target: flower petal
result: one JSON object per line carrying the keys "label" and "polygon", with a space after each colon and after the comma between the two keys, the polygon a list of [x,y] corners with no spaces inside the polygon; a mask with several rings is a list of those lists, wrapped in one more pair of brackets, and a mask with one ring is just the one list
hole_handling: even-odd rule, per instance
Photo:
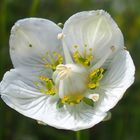
{"label": "flower petal", "polygon": [[62,52],[62,48],[61,41],[57,39],[57,34],[62,31],[61,30],[56,24],[48,20],[39,18],[26,18],[28,19],[19,20],[13,27],[11,31],[10,42],[10,53],[13,64],[15,68],[19,70],[20,74],[24,76],[25,77],[32,79],[34,75],[38,75],[38,73],[42,73],[44,72],[48,75],[50,75],[51,71],[49,70],[44,70],[44,64],[43,59],[48,51],[51,55],[54,51],[61,54]]}
{"label": "flower petal", "polygon": [[[73,53],[77,50],[82,53],[85,49],[85,45],[90,48],[92,48],[94,59],[99,59],[103,57],[104,55],[102,54],[107,54],[111,47],[114,46],[113,52],[115,52],[119,49],[123,48],[124,44],[123,36],[120,30],[115,22],[108,13],[102,10],[97,10],[95,11],[81,12],[74,15],[68,19],[64,25],[64,27],[63,31],[64,37],[63,42],[66,48],[67,46],[69,50]],[[78,49],[77,47],[75,48],[74,46],[78,46]]]}
{"label": "flower petal", "polygon": [[46,96],[45,96],[41,93],[37,91],[38,90],[34,88],[28,85],[27,85],[25,81],[21,80],[22,78],[17,72],[15,69],[13,69],[11,70],[5,74],[3,79],[1,83],[0,84],[0,93],[2,98],[8,105],[16,110],[17,110],[18,107],[18,111],[21,113],[24,111],[27,111],[27,113],[32,114],[32,111],[27,109],[29,109],[32,108],[35,104],[36,102],[37,107],[39,107],[38,105],[39,99],[41,103],[41,99],[46,98],[48,97]]}
{"label": "flower petal", "polygon": [[100,97],[99,101],[96,106],[96,110],[97,110],[101,112],[106,112],[115,106],[122,97],[125,92],[130,85],[134,82],[134,78],[135,68],[131,57],[128,51],[122,50],[122,52],[121,50],[117,56],[116,54],[116,56],[109,67],[108,70],[105,75],[102,82],[101,81],[100,89],[96,92],[100,93]]}
{"label": "flower petal", "polygon": [[42,122],[49,125],[57,128],[62,129],[75,130],[73,131],[89,128],[100,122],[106,115],[106,113],[96,113],[93,108],[87,105],[82,102],[79,104],[75,106],[64,105],[64,107],[59,109],[56,106],[58,100],[58,96],[48,96],[44,94],[37,92],[37,90],[29,86],[23,81],[22,81],[20,76],[16,73],[16,69],[6,73],[3,80],[0,84],[0,90],[1,96],[5,103],[11,107],[12,108],[24,115]]}

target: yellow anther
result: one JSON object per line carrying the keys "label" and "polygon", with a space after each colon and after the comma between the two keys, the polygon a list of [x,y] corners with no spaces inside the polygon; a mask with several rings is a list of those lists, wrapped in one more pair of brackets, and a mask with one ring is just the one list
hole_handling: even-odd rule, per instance
{"label": "yellow anther", "polygon": [[76,104],[72,102],[69,103],[70,106],[74,106]]}
{"label": "yellow anther", "polygon": [[88,88],[93,89],[94,89],[99,86],[99,81],[103,78],[103,74],[104,70],[103,68],[98,68],[100,69],[97,69],[91,72],[89,76],[89,79]]}
{"label": "yellow anther", "polygon": [[72,95],[74,96],[70,95],[72,96],[64,96],[61,100],[62,103],[65,104],[63,103],[68,103],[69,105],[73,105],[77,104],[83,99],[83,95]]}
{"label": "yellow anther", "polygon": [[39,79],[42,81],[48,81],[50,79],[44,76],[39,76]]}
{"label": "yellow anther", "polygon": [[63,60],[63,57],[59,54],[55,54],[56,58],[56,60],[55,64],[58,64],[56,65],[61,64],[62,64]]}
{"label": "yellow anther", "polygon": [[94,83],[89,83],[88,85],[88,89],[89,88],[93,89],[96,88],[96,84]]}
{"label": "yellow anther", "polygon": [[53,54],[51,56],[47,51],[46,55],[47,56],[42,58],[42,60],[46,63],[43,65],[47,68],[49,68],[53,70],[54,72],[57,66],[58,65],[63,63],[63,57],[61,56],[62,55],[55,52],[51,53]]}
{"label": "yellow anther", "polygon": [[76,102],[78,103],[82,100],[83,96],[79,95],[78,97],[77,95],[77,99]]}
{"label": "yellow anther", "polygon": [[48,95],[53,95],[57,92],[56,91],[54,84],[52,80],[45,76],[41,75],[42,76],[39,76],[40,81],[41,79],[41,83],[35,83],[35,85],[39,88],[40,92],[41,92]]}
{"label": "yellow anther", "polygon": [[[75,51],[73,55],[73,57],[76,63],[77,63],[81,64],[85,66],[89,66],[91,61],[92,61],[93,57],[92,50],[92,48],[88,48],[87,44],[85,44],[84,47],[85,48],[83,53],[81,55],[80,52],[77,50]],[[77,45],[76,44],[74,47],[75,49],[79,47]]]}
{"label": "yellow anther", "polygon": [[46,93],[46,94],[53,95],[55,94],[55,88],[50,88],[52,89],[48,89]]}
{"label": "yellow anther", "polygon": [[61,101],[63,104],[68,101],[69,97],[68,99],[68,96],[64,96],[61,100]]}
{"label": "yellow anther", "polygon": [[90,65],[91,60],[92,62],[93,57],[92,53],[87,54],[85,49],[85,52],[83,56],[78,52],[80,51],[75,51],[74,55],[73,53],[73,57],[75,61],[75,62],[83,65],[86,66]]}

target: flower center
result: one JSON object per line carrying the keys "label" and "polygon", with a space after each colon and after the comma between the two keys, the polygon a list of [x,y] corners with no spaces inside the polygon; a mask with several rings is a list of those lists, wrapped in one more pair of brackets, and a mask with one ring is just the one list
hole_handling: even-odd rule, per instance
{"label": "flower center", "polygon": [[39,78],[41,82],[36,84],[39,88],[41,90],[39,91],[48,95],[53,95],[57,94],[59,97],[59,98],[58,102],[59,106],[63,106],[65,104],[74,105],[79,103],[82,101],[89,105],[93,106],[93,102],[95,102],[99,99],[99,95],[94,93],[94,91],[93,90],[99,86],[100,80],[101,80],[103,76],[104,70],[103,68],[99,68],[91,71],[90,69],[81,65],[75,64],[59,64],[53,74],[52,79],[49,79],[48,77],[41,75]]}
{"label": "flower center", "polygon": [[99,88],[100,81],[103,77],[104,71],[106,70],[101,67],[103,63],[108,57],[108,53],[105,58],[101,59],[98,63],[91,67],[91,62],[93,58],[92,51],[92,49],[85,46],[85,50],[82,55],[77,49],[73,54],[73,59],[70,55],[65,46],[64,50],[65,58],[65,63],[67,64],[63,64],[63,57],[59,54],[55,53],[57,52],[49,53],[47,52],[45,56],[42,58],[45,67],[50,69],[54,72],[53,73],[52,77],[47,77],[44,75],[40,75],[39,78],[39,82],[34,83],[38,88],[40,92],[44,93],[47,95],[51,95],[51,96],[55,95],[59,97],[57,105],[61,107],[65,104],[74,105],[80,103],[81,101],[91,106],[95,105],[93,103],[99,100],[99,94],[95,93],[94,91],[98,86]]}
{"label": "flower center", "polygon": [[56,67],[56,70],[53,75],[53,80],[55,84],[55,86],[62,101],[62,103],[68,103],[70,104],[74,103],[75,104],[80,102],[84,96],[86,90],[88,86],[88,74],[87,69],[81,66],[74,64],[67,64],[65,65],[61,64]]}

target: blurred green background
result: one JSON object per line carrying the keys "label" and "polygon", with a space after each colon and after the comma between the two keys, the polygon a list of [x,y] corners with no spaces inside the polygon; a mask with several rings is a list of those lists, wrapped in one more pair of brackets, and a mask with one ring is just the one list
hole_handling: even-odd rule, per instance
{"label": "blurred green background", "polygon": [[[8,70],[12,68],[11,61],[9,55],[9,45],[8,43],[10,31],[11,28],[16,21],[23,18],[35,16],[50,19],[56,23],[60,22],[64,23],[71,15],[79,11],[98,9],[103,9],[109,12],[118,24],[124,35],[125,40],[125,44],[132,56],[137,70],[135,82],[127,92],[124,97],[115,108],[111,111],[113,115],[110,121],[100,123],[87,131],[82,131],[82,139],[85,140],[140,140],[140,86],[140,36],[140,0],[0,0],[0,81],[2,78],[4,73]],[[36,121],[23,116],[10,108],[0,99],[0,140],[75,140],[75,132],[71,131],[58,130],[54,128],[37,124]]]}

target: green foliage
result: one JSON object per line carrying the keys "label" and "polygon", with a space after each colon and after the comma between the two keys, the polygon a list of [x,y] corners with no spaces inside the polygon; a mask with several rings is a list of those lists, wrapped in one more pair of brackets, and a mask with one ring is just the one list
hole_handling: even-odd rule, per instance
{"label": "green foliage", "polygon": [[[4,73],[8,70],[12,68],[12,65],[9,54],[9,43],[8,43],[10,31],[11,28],[16,21],[22,18],[33,16],[45,18],[52,20],[57,23],[60,22],[64,23],[71,15],[79,11],[89,10],[96,9],[104,9],[108,11],[116,21],[121,29],[124,35],[125,40],[125,44],[132,56],[137,69],[136,74],[136,78],[135,82],[121,101],[112,111],[112,119],[106,122],[103,122],[90,129],[89,128],[89,133],[87,130],[82,132],[82,139],[87,140],[89,139],[94,140],[138,140],[140,137],[140,98],[140,65],[139,61],[140,49],[140,1],[138,0],[74,0],[16,0],[1,0],[0,3],[0,81],[2,78]],[[33,120],[23,116],[18,113],[7,106],[5,104],[1,99],[0,102],[0,140],[75,140],[75,133],[71,131],[58,130],[53,128],[49,126],[43,126],[39,125]]]}

